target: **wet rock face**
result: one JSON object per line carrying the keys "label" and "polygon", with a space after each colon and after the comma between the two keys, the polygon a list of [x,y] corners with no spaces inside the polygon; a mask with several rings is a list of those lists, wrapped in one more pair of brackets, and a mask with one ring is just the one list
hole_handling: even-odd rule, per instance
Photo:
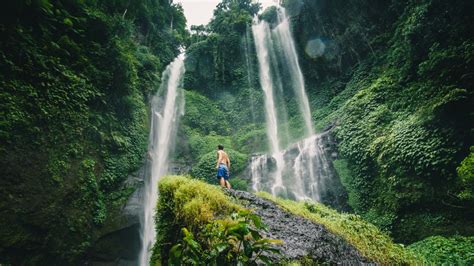
{"label": "wet rock face", "polygon": [[283,259],[290,260],[296,260],[305,258],[309,258],[319,263],[342,264],[348,265],[361,264],[372,264],[368,259],[364,257],[352,246],[340,237],[335,235],[327,230],[323,225],[316,224],[311,221],[292,214],[282,209],[272,202],[258,197],[250,193],[241,191],[229,190],[228,194],[237,199],[242,200],[243,204],[254,211],[268,227],[267,237],[285,241],[281,247],[282,258],[275,258],[275,260]]}
{"label": "wet rock face", "polygon": [[143,213],[142,194],[144,176],[148,173],[146,163],[144,166],[137,172],[127,177],[123,185],[125,187],[131,187],[136,188],[127,201],[117,212],[111,213],[108,222],[100,231],[97,238],[88,253],[84,264],[89,265],[120,265],[127,266],[138,265],[137,261],[137,257],[141,248],[140,227],[140,218]]}
{"label": "wet rock face", "polygon": [[271,155],[257,155],[253,156],[248,168],[244,173],[244,177],[250,180],[252,184],[252,190],[257,191],[266,191],[270,193],[274,193],[281,197],[294,200],[311,199],[332,207],[339,210],[346,211],[351,211],[347,204],[347,194],[335,170],[332,162],[338,157],[337,144],[331,131],[330,130],[320,134],[315,135],[294,144],[281,151],[283,156],[283,163],[280,167],[280,174],[282,181],[282,186],[277,188],[274,187],[277,183],[277,164],[275,158]]}

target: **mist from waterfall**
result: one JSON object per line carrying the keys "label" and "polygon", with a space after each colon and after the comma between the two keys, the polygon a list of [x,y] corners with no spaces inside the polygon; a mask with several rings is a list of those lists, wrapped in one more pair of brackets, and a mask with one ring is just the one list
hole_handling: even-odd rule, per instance
{"label": "mist from waterfall", "polygon": [[157,93],[152,99],[151,110],[151,124],[149,138],[149,156],[151,160],[151,173],[145,181],[143,197],[143,204],[144,214],[141,220],[141,230],[142,248],[139,257],[139,262],[141,266],[148,265],[151,254],[151,250],[154,244],[156,237],[154,218],[156,204],[158,197],[158,182],[160,178],[168,172],[169,155],[173,148],[180,115],[184,114],[184,97],[182,89],[181,90],[184,71],[184,54],[181,54],[171,63],[167,67],[162,75],[162,82],[160,88]]}
{"label": "mist from waterfall", "polygon": [[[270,144],[270,154],[252,158],[250,166],[250,172],[252,176],[252,186],[255,191],[264,190],[271,192],[272,194],[300,199],[309,199],[320,200],[321,180],[328,163],[322,152],[322,148],[318,146],[319,140],[313,129],[309,101],[306,93],[304,79],[299,63],[294,41],[291,33],[289,19],[285,12],[284,8],[279,8],[277,12],[277,24],[272,30],[266,21],[255,19],[252,29],[259,66],[260,84],[264,93],[267,133]],[[287,124],[278,121],[286,121],[287,112],[282,96],[289,86],[291,87],[296,99],[303,122],[305,139],[292,146],[291,148],[282,150],[281,145],[284,137],[288,138]],[[291,150],[295,156],[289,156],[289,150]],[[281,81],[284,76],[286,82]]]}
{"label": "mist from waterfall", "polygon": [[[324,134],[317,134],[298,142],[281,151],[283,162],[281,168],[282,184],[286,192],[280,191],[277,196],[299,200],[311,199],[317,201],[321,201],[322,194],[336,194],[329,190],[332,185],[334,173],[329,162],[330,159],[323,140]],[[273,182],[277,166],[273,156],[264,154],[263,155],[253,156],[249,167],[252,184],[253,191],[265,191],[272,192]]]}

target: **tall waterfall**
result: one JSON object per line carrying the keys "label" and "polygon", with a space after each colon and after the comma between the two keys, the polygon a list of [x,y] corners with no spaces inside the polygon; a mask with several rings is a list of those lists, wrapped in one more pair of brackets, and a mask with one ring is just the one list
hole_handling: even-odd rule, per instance
{"label": "tall waterfall", "polygon": [[[270,144],[270,155],[263,155],[259,157],[254,157],[250,166],[254,190],[268,190],[274,195],[290,196],[298,199],[311,198],[319,201],[321,172],[328,165],[320,153],[322,148],[318,148],[317,138],[314,134],[311,117],[311,112],[308,98],[306,93],[303,75],[299,64],[298,57],[290,29],[289,19],[283,8],[278,8],[278,25],[272,30],[267,22],[255,19],[252,29],[259,64],[260,82],[264,94],[267,129],[267,134]],[[304,132],[306,139],[297,144],[298,150],[298,156],[288,156],[288,150],[282,150],[280,144],[284,136],[289,136],[281,133],[286,129],[278,124],[278,114],[286,116],[286,108],[282,106],[276,107],[275,103],[280,102],[275,98],[276,92],[275,87],[286,90],[285,85],[292,87],[304,124]],[[282,77],[288,73],[287,83],[281,83]],[[263,175],[271,177],[270,179],[262,180]],[[314,168],[315,164],[320,168]],[[291,161],[286,160],[292,157]]]}
{"label": "tall waterfall", "polygon": [[144,214],[141,221],[141,228],[142,248],[139,258],[141,266],[148,265],[150,260],[151,250],[154,244],[156,237],[154,218],[155,208],[158,196],[158,180],[168,172],[168,159],[170,152],[173,148],[174,140],[176,133],[179,117],[184,113],[184,97],[181,89],[184,70],[184,54],[181,54],[171,63],[167,67],[162,75],[162,83],[159,90],[152,100],[151,113],[151,128],[149,138],[149,154],[151,161],[151,173],[149,178],[145,182],[143,197]]}
{"label": "tall waterfall", "polygon": [[305,124],[306,136],[309,136],[313,134],[313,129],[312,125],[311,114],[308,98],[305,89],[304,78],[299,63],[293,38],[290,29],[289,19],[286,15],[285,9],[281,8],[278,11],[278,26],[274,30],[277,41],[281,46],[283,51],[284,59],[288,68],[292,82],[293,88],[297,97],[298,105],[303,117]]}
{"label": "tall waterfall", "polygon": [[261,86],[264,93],[267,127],[267,133],[270,143],[270,151],[276,162],[276,170],[274,173],[274,181],[271,188],[272,194],[276,194],[278,189],[284,189],[281,172],[283,168],[283,155],[280,150],[277,122],[277,110],[275,105],[273,84],[272,81],[272,75],[270,65],[270,60],[269,47],[272,43],[270,30],[268,25],[264,20],[259,23],[255,23],[252,27],[259,65],[260,79]]}

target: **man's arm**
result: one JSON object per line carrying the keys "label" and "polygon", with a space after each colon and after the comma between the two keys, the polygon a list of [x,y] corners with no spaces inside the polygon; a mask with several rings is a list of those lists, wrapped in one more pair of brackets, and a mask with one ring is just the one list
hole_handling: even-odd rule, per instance
{"label": "man's arm", "polygon": [[227,166],[230,171],[230,166],[231,164],[229,156],[227,159]]}

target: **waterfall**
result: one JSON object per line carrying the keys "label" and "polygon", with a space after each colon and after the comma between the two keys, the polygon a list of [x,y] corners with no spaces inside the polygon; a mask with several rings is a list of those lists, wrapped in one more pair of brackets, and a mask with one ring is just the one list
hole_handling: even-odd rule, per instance
{"label": "waterfall", "polygon": [[149,138],[149,155],[151,158],[151,176],[145,180],[143,199],[144,214],[141,220],[141,227],[142,249],[139,256],[140,266],[148,265],[150,260],[151,250],[154,244],[156,237],[154,218],[155,208],[158,196],[158,184],[159,178],[166,174],[168,170],[168,158],[171,150],[172,150],[178,124],[179,117],[184,113],[184,97],[181,89],[184,70],[184,54],[181,54],[171,63],[167,67],[162,75],[162,82],[159,90],[152,100],[151,113],[151,126]]}
{"label": "waterfall", "polygon": [[272,194],[276,195],[279,190],[284,190],[281,172],[283,168],[283,156],[280,150],[277,122],[277,110],[275,104],[271,71],[270,62],[269,46],[271,45],[271,35],[269,26],[264,20],[259,23],[254,23],[252,27],[259,65],[260,81],[262,89],[264,93],[264,97],[266,117],[267,125],[266,124],[267,133],[270,143],[270,151],[276,162],[276,170],[273,175],[274,179],[271,189]]}
{"label": "waterfall", "polygon": [[[252,180],[254,190],[267,189],[274,195],[284,195],[292,194],[298,198],[313,198],[318,199],[317,177],[313,168],[315,156],[307,153],[315,150],[314,143],[307,141],[302,143],[300,155],[292,162],[285,162],[284,157],[285,152],[281,150],[280,143],[287,142],[283,137],[289,137],[286,120],[287,113],[284,101],[275,97],[277,90],[282,96],[286,88],[283,84],[290,84],[296,98],[304,123],[304,133],[306,137],[313,136],[313,131],[309,101],[306,93],[303,75],[299,64],[295,46],[290,29],[289,20],[283,8],[278,8],[278,24],[272,31],[266,21],[255,19],[252,28],[259,66],[260,82],[264,95],[267,129],[267,134],[270,144],[270,157],[255,158],[252,162],[251,167]],[[293,178],[284,176],[288,164],[293,165],[295,174]],[[271,183],[261,184],[262,172],[269,174],[272,178]],[[282,83],[283,74],[281,68],[289,74],[289,82]],[[311,193],[304,187],[306,181],[311,181]],[[268,168],[269,158],[274,162],[271,172]],[[277,124],[283,119],[284,123]],[[291,182],[285,182],[285,178]]]}
{"label": "waterfall", "polygon": [[289,17],[287,16],[284,8],[278,8],[278,26],[274,30],[277,41],[281,46],[283,51],[283,61],[288,66],[289,76],[292,82],[293,88],[297,97],[298,105],[303,117],[305,124],[305,131],[307,137],[313,134],[313,129],[312,125],[311,114],[308,98],[305,89],[304,78],[299,63],[293,38],[290,29]]}
{"label": "waterfall", "polygon": [[[332,191],[335,182],[334,173],[329,156],[325,150],[325,145],[323,139],[326,134],[316,134],[300,141],[279,152],[283,159],[282,168],[278,170],[282,178],[282,185],[286,190],[286,194],[281,196],[297,200],[303,200],[310,199],[321,202],[323,195],[327,198],[331,197],[333,198],[338,197],[337,191]],[[263,154],[263,155],[252,156],[249,168],[249,174],[251,175],[252,187],[253,191],[267,191],[271,192],[274,185],[274,176],[278,166],[275,157]]]}

